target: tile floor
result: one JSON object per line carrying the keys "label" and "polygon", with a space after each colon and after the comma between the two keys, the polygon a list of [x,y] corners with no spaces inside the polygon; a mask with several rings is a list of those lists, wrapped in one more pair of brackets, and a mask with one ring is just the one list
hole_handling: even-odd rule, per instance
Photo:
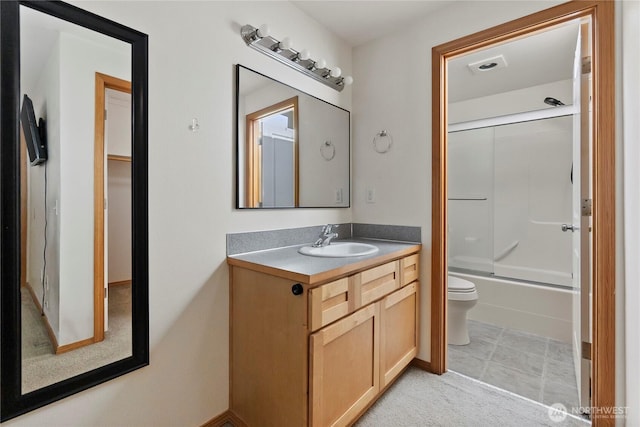
{"label": "tile floor", "polygon": [[542,403],[546,404],[561,403],[569,408],[579,406],[571,345],[548,338],[480,322],[469,320],[469,331],[471,343],[465,346],[449,345],[449,369]]}

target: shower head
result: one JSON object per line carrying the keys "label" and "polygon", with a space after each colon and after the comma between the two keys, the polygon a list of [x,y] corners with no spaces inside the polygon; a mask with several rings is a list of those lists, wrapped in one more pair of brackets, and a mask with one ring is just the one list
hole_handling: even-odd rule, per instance
{"label": "shower head", "polygon": [[555,98],[551,97],[547,97],[544,99],[544,103],[555,107],[565,105],[564,103],[560,101]]}

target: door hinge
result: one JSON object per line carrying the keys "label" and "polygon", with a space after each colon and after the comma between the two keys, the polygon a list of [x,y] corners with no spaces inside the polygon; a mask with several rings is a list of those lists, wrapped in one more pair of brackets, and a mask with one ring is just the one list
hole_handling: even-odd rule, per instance
{"label": "door hinge", "polygon": [[592,360],[591,355],[591,347],[592,349],[591,343],[582,341],[581,345],[581,349],[582,359],[588,360]]}
{"label": "door hinge", "polygon": [[590,199],[582,199],[581,204],[581,215],[584,216],[591,216],[592,214],[592,200]]}
{"label": "door hinge", "polygon": [[104,112],[104,119],[106,122],[107,118],[107,110],[105,107]]}
{"label": "door hinge", "polygon": [[104,210],[107,210],[107,198],[104,198]]}
{"label": "door hinge", "polygon": [[591,64],[592,64],[590,55],[582,58],[581,70],[582,74],[587,74],[591,73]]}

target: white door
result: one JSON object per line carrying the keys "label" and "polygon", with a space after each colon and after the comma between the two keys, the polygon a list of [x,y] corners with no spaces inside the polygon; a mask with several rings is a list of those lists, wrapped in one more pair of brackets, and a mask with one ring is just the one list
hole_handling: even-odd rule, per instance
{"label": "white door", "polygon": [[580,113],[574,116],[574,139],[572,178],[573,185],[572,198],[573,213],[572,224],[563,224],[563,231],[573,233],[573,287],[574,291],[573,306],[573,335],[572,339],[574,362],[580,406],[585,407],[590,406],[590,331],[591,327],[590,304],[591,225],[590,206],[591,197],[590,184],[590,143],[591,139],[590,130],[591,117],[590,100],[590,87],[591,73],[590,68],[589,23],[581,23],[577,44],[574,67],[574,105],[580,106]]}

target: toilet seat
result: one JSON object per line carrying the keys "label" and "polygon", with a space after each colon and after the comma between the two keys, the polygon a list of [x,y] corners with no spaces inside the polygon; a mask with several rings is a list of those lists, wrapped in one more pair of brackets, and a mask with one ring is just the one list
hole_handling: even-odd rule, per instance
{"label": "toilet seat", "polygon": [[448,299],[456,301],[469,301],[478,299],[478,294],[475,285],[471,282],[467,280],[457,277],[448,275]]}
{"label": "toilet seat", "polygon": [[456,292],[470,292],[475,290],[475,284],[467,280],[454,276],[448,275],[448,290]]}

